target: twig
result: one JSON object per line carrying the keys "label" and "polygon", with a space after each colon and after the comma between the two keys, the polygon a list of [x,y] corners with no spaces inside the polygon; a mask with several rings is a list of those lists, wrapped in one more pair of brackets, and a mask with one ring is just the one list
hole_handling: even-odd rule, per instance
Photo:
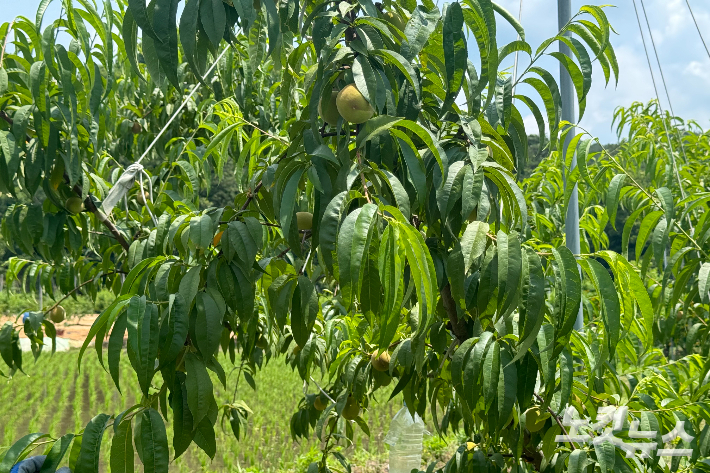
{"label": "twig", "polygon": [[98,277],[106,275],[114,274],[117,272],[113,271],[108,273],[99,274],[88,280],[82,283],[70,291],[60,299],[54,305],[44,312],[45,315],[50,312],[56,308],[62,302],[76,292],[81,288],[86,285],[94,281]]}
{"label": "twig", "polygon": [[426,375],[430,378],[435,378],[441,371],[445,362],[451,355],[454,349],[458,344],[458,340],[455,336],[450,345],[444,355],[441,361],[437,370],[431,372]]}
{"label": "twig", "polygon": [[462,342],[469,338],[468,329],[466,322],[463,318],[459,318],[457,313],[456,304],[451,293],[450,284],[446,284],[446,286],[441,290],[442,304],[448,316],[451,323],[453,333],[456,339],[460,342]]}
{"label": "twig", "polygon": [[[557,415],[548,405],[547,410],[555,420],[561,429],[565,436],[566,437],[570,437],[567,431]],[[544,399],[536,393],[534,395],[544,406],[545,402]],[[573,451],[576,448],[573,442],[569,441]]]}
{"label": "twig", "polygon": [[90,230],[89,229],[89,233],[93,234],[107,237],[111,238],[115,238],[112,234],[101,232]]}
{"label": "twig", "polygon": [[242,211],[246,210],[256,194],[258,194],[259,191],[263,184],[263,181],[259,181],[259,182],[253,191],[249,191],[246,202],[243,205],[240,210]]}
{"label": "twig", "polygon": [[[343,135],[343,133],[332,132],[329,132],[325,133],[321,133],[321,137],[332,137],[336,136]],[[351,136],[355,136],[358,134],[354,131],[350,133]]]}
{"label": "twig", "polygon": [[[5,121],[11,126],[14,124],[14,120],[7,115],[7,114],[4,110],[0,110],[0,118],[1,118]],[[31,141],[31,137],[30,136],[26,134],[25,139],[26,143]]]}
{"label": "twig", "polygon": [[5,53],[6,45],[10,35],[10,31],[14,28],[15,19],[14,18],[11,22],[7,31],[7,35],[4,39],[1,52],[0,53],[0,67],[2,67]]}

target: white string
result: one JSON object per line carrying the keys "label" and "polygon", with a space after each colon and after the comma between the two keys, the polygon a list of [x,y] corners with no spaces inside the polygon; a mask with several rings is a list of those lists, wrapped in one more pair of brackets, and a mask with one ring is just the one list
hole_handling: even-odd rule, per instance
{"label": "white string", "polygon": [[[515,84],[517,79],[518,57],[519,52],[517,49],[515,53],[514,64],[513,79],[513,84]],[[519,7],[519,11],[518,20],[520,24],[522,17],[522,12],[523,0],[520,0]],[[512,95],[515,96],[515,85],[514,85],[512,91]],[[518,32],[517,41],[521,39],[520,35]],[[513,97],[513,101],[515,100]]]}
{"label": "white string", "polygon": [[[151,210],[149,205],[145,198],[145,192],[144,188],[143,175],[145,171],[139,172],[139,183],[140,191],[144,201],[146,210],[147,210],[156,228],[158,225],[157,221]],[[152,198],[152,184],[151,182],[149,196],[150,204],[153,205]],[[150,181],[150,176],[148,176],[148,177]]]}
{"label": "white string", "polygon": [[[193,88],[189,95],[185,98],[179,108],[176,110],[151,143],[140,158],[135,163],[140,163],[144,159],[167,129],[172,122],[186,105],[191,98],[197,91],[201,85],[199,81]],[[217,58],[207,71],[205,77],[209,76],[209,75],[230,47],[228,45]]]}

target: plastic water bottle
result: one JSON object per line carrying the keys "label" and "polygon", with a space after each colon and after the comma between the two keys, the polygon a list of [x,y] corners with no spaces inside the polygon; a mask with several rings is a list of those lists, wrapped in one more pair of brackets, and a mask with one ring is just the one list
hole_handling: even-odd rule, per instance
{"label": "plastic water bottle", "polygon": [[420,416],[416,412],[414,417],[410,414],[407,408],[403,407],[394,417],[390,425],[390,429],[385,439],[385,443],[390,444],[389,463],[389,473],[410,473],[412,469],[420,470],[423,447],[423,438],[424,434],[429,434]]}

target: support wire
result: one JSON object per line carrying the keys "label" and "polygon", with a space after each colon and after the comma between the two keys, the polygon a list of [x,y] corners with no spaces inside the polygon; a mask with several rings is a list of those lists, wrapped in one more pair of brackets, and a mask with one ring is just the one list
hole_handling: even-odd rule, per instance
{"label": "support wire", "polygon": [[658,104],[659,108],[661,111],[663,126],[667,136],[671,154],[671,161],[681,193],[682,197],[685,198],[685,193],[683,189],[675,158],[675,155],[669,132],[665,120],[665,113],[659,97],[658,90],[653,72],[650,58],[646,44],[636,3],[636,0],[632,0],[645,53],[653,86]]}

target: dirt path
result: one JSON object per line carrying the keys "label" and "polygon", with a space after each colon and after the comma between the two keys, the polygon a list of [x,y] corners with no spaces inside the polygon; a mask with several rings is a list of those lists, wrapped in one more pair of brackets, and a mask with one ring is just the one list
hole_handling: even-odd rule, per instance
{"label": "dirt path", "polygon": [[[72,347],[80,347],[88,334],[91,326],[98,316],[98,314],[75,316],[70,318],[59,324],[55,324],[57,329],[57,336],[69,340]],[[4,325],[7,321],[14,323],[17,318],[19,324],[22,320],[15,316],[0,316],[0,327]],[[24,332],[20,330],[20,337],[25,337]]]}

